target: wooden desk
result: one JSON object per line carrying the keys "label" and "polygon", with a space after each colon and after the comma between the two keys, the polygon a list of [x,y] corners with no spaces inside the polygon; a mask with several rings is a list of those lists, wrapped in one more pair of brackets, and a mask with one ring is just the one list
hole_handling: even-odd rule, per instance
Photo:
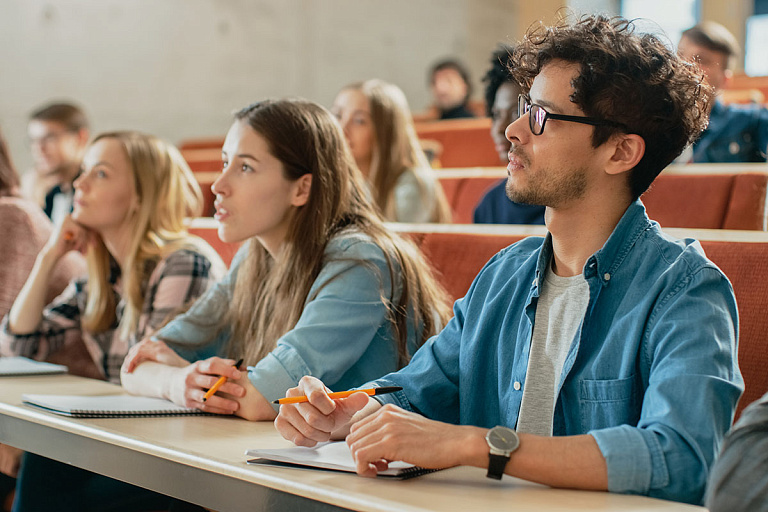
{"label": "wooden desk", "polygon": [[705,510],[697,507],[643,497],[594,492],[556,490],[508,477],[499,483],[485,478],[483,470],[475,468],[454,468],[406,481],[370,480],[350,474],[247,466],[245,449],[290,446],[274,430],[271,422],[249,423],[240,419],[220,417],[175,417],[132,419],[72,419],[44,412],[21,404],[21,393],[112,394],[120,389],[107,383],[70,376],[34,377],[2,378],[0,389],[0,441],[20,448],[221,511],[285,510],[444,511],[492,510],[497,511],[556,511],[575,510],[668,511]]}

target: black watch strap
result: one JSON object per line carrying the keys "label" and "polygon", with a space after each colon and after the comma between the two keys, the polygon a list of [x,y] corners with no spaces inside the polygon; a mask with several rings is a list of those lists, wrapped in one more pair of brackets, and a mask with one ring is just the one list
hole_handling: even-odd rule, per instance
{"label": "black watch strap", "polygon": [[488,471],[486,476],[490,478],[501,480],[502,476],[503,475],[508,461],[509,461],[510,457],[509,455],[501,455],[489,454],[489,462]]}

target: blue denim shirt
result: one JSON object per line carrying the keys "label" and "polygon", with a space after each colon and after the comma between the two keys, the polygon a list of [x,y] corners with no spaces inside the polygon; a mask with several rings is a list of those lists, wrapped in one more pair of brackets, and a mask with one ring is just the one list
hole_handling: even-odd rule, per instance
{"label": "blue denim shirt", "polygon": [[[396,339],[381,295],[391,300],[389,271],[382,249],[367,236],[354,232],[336,236],[326,245],[324,265],[311,288],[303,311],[295,327],[280,338],[275,349],[263,359],[248,369],[249,380],[268,401],[284,397],[287,389],[296,385],[303,375],[313,375],[322,380],[333,390],[348,389],[396,370],[400,367]],[[159,338],[171,342],[174,349],[183,357],[192,361],[222,354],[231,333],[230,329],[220,327],[231,302],[238,271],[248,252],[247,243],[238,252],[227,275],[196,302],[188,312],[177,317],[154,335]],[[411,318],[408,328],[408,351],[414,354],[422,332],[416,329]],[[398,298],[402,290],[402,282],[397,278],[393,295]]]}
{"label": "blue denim shirt", "polygon": [[[583,270],[590,294],[587,311],[567,355],[558,388],[553,421],[553,435],[592,434],[607,462],[609,491],[640,494],[700,504],[710,466],[731,423],[743,383],[737,364],[737,309],[732,287],[722,272],[706,258],[696,240],[673,240],[662,233],[657,223],[650,221],[640,200],[630,206],[601,250],[589,257]],[[455,318],[415,354],[409,366],[375,381],[375,386],[402,386],[404,391],[376,398],[441,421],[489,428],[499,424],[515,428],[525,384],[540,279],[552,257],[551,238],[529,237],[501,251],[486,264],[464,297],[454,304]]]}
{"label": "blue denim shirt", "polygon": [[765,162],[768,148],[768,109],[760,105],[727,105],[718,100],[714,104],[710,114],[709,125],[693,146],[693,162],[701,163]]}

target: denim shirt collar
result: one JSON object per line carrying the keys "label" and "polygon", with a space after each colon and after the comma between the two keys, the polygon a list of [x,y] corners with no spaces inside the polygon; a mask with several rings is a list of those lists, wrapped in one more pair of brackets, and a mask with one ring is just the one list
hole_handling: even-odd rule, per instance
{"label": "denim shirt collar", "polygon": [[[625,212],[602,248],[588,258],[583,269],[583,275],[587,281],[597,275],[602,285],[606,285],[610,282],[611,276],[620,266],[642,233],[649,229],[652,225],[645,212],[645,208],[640,200],[636,199],[630,205]],[[542,245],[538,259],[536,271],[536,278],[533,284],[537,289],[553,255],[551,233],[548,232]]]}

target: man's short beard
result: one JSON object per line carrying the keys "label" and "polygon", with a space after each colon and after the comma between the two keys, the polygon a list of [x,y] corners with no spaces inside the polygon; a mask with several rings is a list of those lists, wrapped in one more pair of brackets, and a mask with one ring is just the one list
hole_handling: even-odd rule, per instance
{"label": "man's short beard", "polygon": [[529,181],[525,189],[514,188],[509,178],[505,188],[507,197],[514,202],[522,204],[546,206],[556,208],[565,202],[583,197],[587,188],[587,173],[585,168],[577,168],[565,175],[557,176],[545,169],[533,176],[529,175]]}

